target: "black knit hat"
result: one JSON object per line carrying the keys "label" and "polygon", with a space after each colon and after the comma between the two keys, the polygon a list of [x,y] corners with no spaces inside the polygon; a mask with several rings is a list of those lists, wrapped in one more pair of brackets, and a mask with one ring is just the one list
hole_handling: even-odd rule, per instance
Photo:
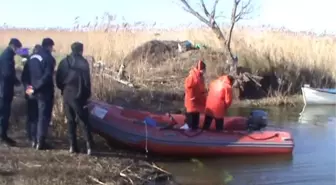
{"label": "black knit hat", "polygon": [[21,48],[22,47],[22,43],[16,38],[12,38],[9,43],[8,45],[12,45],[16,47],[17,48]]}
{"label": "black knit hat", "polygon": [[42,41],[42,47],[45,47],[54,46],[54,41],[50,38],[44,38]]}
{"label": "black knit hat", "polygon": [[71,49],[73,53],[79,53],[83,51],[84,47],[82,43],[78,42],[75,42],[71,45]]}
{"label": "black knit hat", "polygon": [[41,45],[37,44],[36,44],[33,49],[33,53],[36,53],[40,51],[42,47]]}

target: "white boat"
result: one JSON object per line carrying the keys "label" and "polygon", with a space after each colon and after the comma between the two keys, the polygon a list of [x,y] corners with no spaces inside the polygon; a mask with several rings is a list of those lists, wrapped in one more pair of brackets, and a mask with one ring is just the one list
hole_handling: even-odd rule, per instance
{"label": "white boat", "polygon": [[336,105],[336,89],[324,89],[312,88],[308,85],[307,84],[303,86],[305,87],[300,88],[302,89],[303,98],[305,105]]}

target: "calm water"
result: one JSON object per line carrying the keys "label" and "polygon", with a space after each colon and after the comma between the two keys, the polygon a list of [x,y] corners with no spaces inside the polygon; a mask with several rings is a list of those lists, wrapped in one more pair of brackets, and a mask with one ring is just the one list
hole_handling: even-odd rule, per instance
{"label": "calm water", "polygon": [[[335,149],[336,107],[332,106],[313,106],[302,108],[270,108],[264,109],[269,112],[271,123],[282,129],[290,131],[293,135],[295,140],[295,148],[292,156],[242,157],[230,157],[210,159],[193,159],[183,162],[166,162],[162,164],[167,170],[173,172],[178,182],[187,185],[220,185],[224,184],[235,185],[323,185],[335,185]],[[246,115],[252,110],[246,109],[235,109],[230,112],[231,115]]]}

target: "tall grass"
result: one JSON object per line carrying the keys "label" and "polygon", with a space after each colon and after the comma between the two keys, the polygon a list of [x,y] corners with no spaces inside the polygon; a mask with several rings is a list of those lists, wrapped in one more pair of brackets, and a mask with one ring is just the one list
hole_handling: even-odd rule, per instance
{"label": "tall grass", "polygon": [[[171,40],[189,40],[202,43],[217,49],[221,48],[221,43],[218,42],[211,30],[204,28],[199,29],[171,30],[148,30],[144,28],[144,30],[133,30],[131,28],[120,30],[116,29],[109,32],[102,30],[86,31],[44,30],[2,29],[0,32],[1,36],[0,41],[0,45],[5,46],[8,42],[8,38],[15,37],[21,39],[24,44],[32,46],[37,43],[41,43],[41,38],[46,37],[52,37],[56,43],[56,51],[61,53],[68,52],[70,44],[74,41],[82,41],[85,45],[86,53],[106,61],[112,61],[120,58],[131,51],[136,47],[147,41],[154,39]],[[269,65],[263,63],[265,58],[269,57],[272,65],[283,64],[293,64],[307,67],[311,69],[320,69],[336,78],[336,53],[334,52],[336,48],[336,37],[330,36],[318,36],[299,33],[292,33],[288,31],[274,30],[262,30],[250,28],[237,28],[234,33],[233,46],[235,52],[240,56],[250,58],[243,61],[247,64],[258,67]]]}
{"label": "tall grass", "polygon": [[[257,73],[271,71],[280,73],[285,79],[291,83],[291,87],[297,89],[304,83],[310,83],[316,86],[326,86],[331,84],[336,78],[336,37],[331,35],[324,35],[320,36],[308,33],[296,33],[284,30],[278,30],[267,28],[238,27],[234,30],[233,43],[233,51],[239,55],[241,65],[251,68],[252,72]],[[56,43],[55,48],[57,52],[63,54],[69,52],[71,43],[75,41],[82,41],[85,45],[85,54],[94,56],[97,60],[101,60],[114,67],[118,66],[124,57],[135,48],[147,41],[155,39],[164,40],[189,40],[193,42],[204,44],[218,51],[222,51],[223,47],[209,28],[192,28],[164,30],[152,29],[145,26],[141,28],[139,25],[129,26],[125,23],[122,27],[102,26],[95,25],[89,26],[82,29],[66,30],[48,29],[44,30],[38,29],[23,29],[7,28],[0,29],[0,46],[5,46],[12,37],[19,38],[25,46],[32,46],[40,42],[43,37],[52,37]],[[196,59],[192,58],[182,62],[177,58],[153,67],[148,61],[139,61],[128,68],[128,73],[132,75],[134,79],[140,82],[152,92],[154,87],[160,86],[162,80],[156,84],[148,79],[156,76],[158,81],[159,77],[171,77],[175,76],[174,84],[169,86],[169,91],[177,91],[181,92],[183,89],[183,81],[181,78],[187,75],[187,71],[191,68]],[[216,69],[224,63],[223,58],[207,53],[200,54],[212,66],[208,72],[212,78],[221,74]],[[103,92],[101,86],[96,90],[100,97],[115,94],[115,92]],[[107,87],[103,87],[115,91],[114,87]],[[226,32],[225,27],[222,31]],[[97,80],[95,83],[100,84]]]}

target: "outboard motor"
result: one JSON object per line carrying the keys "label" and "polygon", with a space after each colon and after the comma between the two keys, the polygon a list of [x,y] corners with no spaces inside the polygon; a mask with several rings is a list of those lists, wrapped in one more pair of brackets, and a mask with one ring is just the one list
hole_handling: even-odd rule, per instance
{"label": "outboard motor", "polygon": [[268,123],[268,116],[267,112],[266,112],[262,110],[253,110],[250,114],[250,115],[247,121],[247,129],[250,131],[258,131],[266,127]]}

